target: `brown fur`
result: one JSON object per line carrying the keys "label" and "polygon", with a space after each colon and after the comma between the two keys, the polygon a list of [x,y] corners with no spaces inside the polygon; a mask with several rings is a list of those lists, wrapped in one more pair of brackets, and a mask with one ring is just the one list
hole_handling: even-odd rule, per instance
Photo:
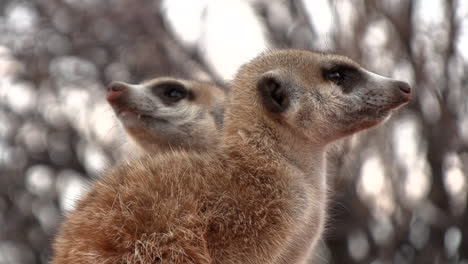
{"label": "brown fur", "polygon": [[[385,104],[377,104],[374,96],[358,107],[350,106],[348,101],[359,102],[367,94],[374,77],[367,79],[351,94],[344,94],[338,86],[321,76],[322,68],[335,61],[356,65],[347,58],[304,51],[287,50],[268,52],[242,67],[234,80],[225,118],[225,124],[220,148],[204,153],[177,151],[133,161],[113,169],[96,182],[92,190],[67,218],[54,243],[55,256],[52,263],[232,263],[303,263],[322,232],[326,208],[326,181],[324,171],[324,154],[326,145],[340,138],[379,123],[396,107],[409,99],[393,91],[401,84],[394,81],[380,81],[376,83],[384,90],[375,92],[384,98]],[[281,112],[270,112],[258,92],[258,83],[266,74],[274,76],[287,91],[289,106]]]}

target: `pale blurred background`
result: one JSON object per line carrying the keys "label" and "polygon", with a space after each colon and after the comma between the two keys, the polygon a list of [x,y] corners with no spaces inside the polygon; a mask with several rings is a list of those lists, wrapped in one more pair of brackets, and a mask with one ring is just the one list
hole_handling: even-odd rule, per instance
{"label": "pale blurred background", "polygon": [[105,85],[114,80],[133,82],[164,75],[210,80],[226,86],[239,66],[267,48],[286,47],[335,52],[349,56],[376,73],[410,82],[414,89],[414,100],[383,126],[337,144],[330,153],[329,169],[331,188],[329,220],[327,231],[316,255],[315,263],[369,263],[373,264],[438,263],[468,264],[468,213],[467,209],[468,173],[468,0],[462,0],[288,0],[28,0],[1,0],[0,5],[0,264],[46,263],[50,256],[50,242],[63,216],[86,189],[87,182],[98,176],[118,159],[132,155],[124,149],[125,138],[104,99]]}

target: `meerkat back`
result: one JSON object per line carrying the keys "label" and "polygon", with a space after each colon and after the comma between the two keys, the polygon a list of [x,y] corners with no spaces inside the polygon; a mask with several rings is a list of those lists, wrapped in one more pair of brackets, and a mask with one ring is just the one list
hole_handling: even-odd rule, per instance
{"label": "meerkat back", "polygon": [[336,55],[294,50],[279,50],[263,54],[242,67],[233,82],[225,114],[220,147],[206,152],[187,150],[165,153],[128,162],[110,171],[95,183],[90,193],[81,200],[76,209],[68,216],[55,241],[53,263],[248,263],[304,263],[323,231],[326,208],[325,154],[327,145],[339,139],[381,123],[398,107],[408,102],[411,88],[406,83],[382,77],[367,71],[348,58]]}
{"label": "meerkat back", "polygon": [[133,85],[121,82],[113,82],[108,86],[107,100],[112,107],[116,116],[129,137],[144,154],[163,152],[169,150],[189,149],[199,151],[206,151],[217,146],[219,142],[225,96],[225,91],[219,87],[207,82],[164,77],[160,77],[137,85]]}

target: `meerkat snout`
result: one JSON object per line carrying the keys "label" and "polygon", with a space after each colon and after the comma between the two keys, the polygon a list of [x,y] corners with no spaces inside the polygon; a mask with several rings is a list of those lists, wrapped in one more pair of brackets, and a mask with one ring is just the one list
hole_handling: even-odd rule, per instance
{"label": "meerkat snout", "polygon": [[184,149],[205,150],[216,147],[219,139],[219,131],[222,120],[222,110],[225,96],[225,92],[220,88],[209,83],[198,81],[161,77],[136,85],[120,82],[112,82],[107,88],[108,92],[106,98],[126,132],[145,153],[152,153],[166,150]]}
{"label": "meerkat snout", "polygon": [[398,85],[398,86],[400,90],[401,91],[405,94],[406,94],[410,95],[411,93],[411,88],[409,84],[405,82],[399,81],[398,82],[397,81]]}
{"label": "meerkat snout", "polygon": [[357,94],[363,97],[364,101],[372,111],[376,111],[378,115],[382,114],[384,115],[390,113],[394,109],[409,102],[411,98],[411,88],[408,83],[384,77],[364,70],[367,77],[366,78],[367,85],[363,85],[362,92]]}
{"label": "meerkat snout", "polygon": [[129,88],[128,84],[120,82],[112,82],[107,88],[107,93],[106,98],[107,100],[114,108],[115,109],[120,107],[122,103],[121,101],[124,96],[125,93],[128,92]]}
{"label": "meerkat snout", "polygon": [[400,95],[401,99],[401,105],[406,103],[410,101],[411,99],[412,94],[411,93],[411,88],[409,84],[405,82],[401,81],[396,81],[395,84]]}
{"label": "meerkat snout", "polygon": [[113,81],[115,82],[110,83],[107,88],[108,92],[114,92],[123,91],[128,89],[128,84],[127,84],[123,82]]}

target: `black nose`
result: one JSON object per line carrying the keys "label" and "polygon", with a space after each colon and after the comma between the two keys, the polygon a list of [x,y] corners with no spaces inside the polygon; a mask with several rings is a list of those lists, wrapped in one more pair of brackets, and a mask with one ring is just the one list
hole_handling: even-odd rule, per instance
{"label": "black nose", "polygon": [[400,90],[401,91],[406,94],[410,94],[411,92],[411,88],[409,84],[405,82],[400,81],[399,80],[397,84]]}

